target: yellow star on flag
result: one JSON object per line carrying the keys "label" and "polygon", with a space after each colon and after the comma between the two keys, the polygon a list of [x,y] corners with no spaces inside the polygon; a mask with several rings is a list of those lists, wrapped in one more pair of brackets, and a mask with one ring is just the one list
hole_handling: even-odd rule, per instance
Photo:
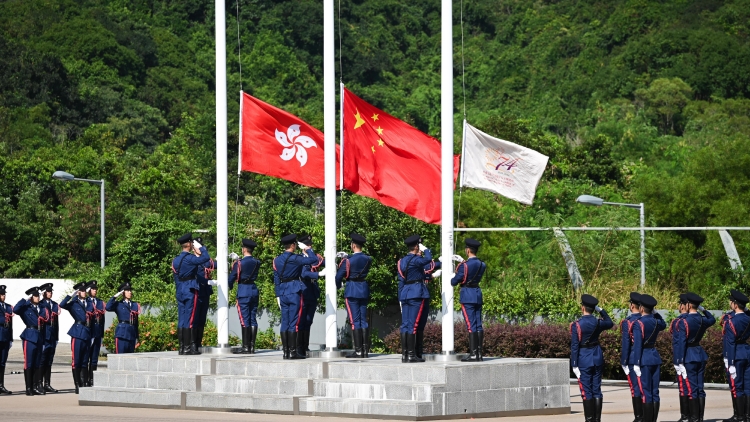
{"label": "yellow star on flag", "polygon": [[373,146],[371,146],[372,153],[375,153],[375,147]]}
{"label": "yellow star on flag", "polygon": [[378,145],[381,147],[383,147],[385,143],[384,142],[382,139],[378,139]]}
{"label": "yellow star on flag", "polygon": [[374,120],[372,121],[377,121],[379,117],[378,113],[377,115],[375,112],[371,118]]}
{"label": "yellow star on flag", "polygon": [[355,113],[356,122],[354,128],[354,129],[358,129],[361,126],[365,124],[365,120],[362,118],[358,110],[357,111],[356,115]]}
{"label": "yellow star on flag", "polygon": [[380,127],[379,126],[376,130],[378,134],[378,135],[382,135],[383,131],[384,130]]}

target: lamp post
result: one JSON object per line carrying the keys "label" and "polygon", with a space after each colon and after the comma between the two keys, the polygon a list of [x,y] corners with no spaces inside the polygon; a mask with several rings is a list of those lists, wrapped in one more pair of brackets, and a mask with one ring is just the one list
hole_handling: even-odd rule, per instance
{"label": "lamp post", "polygon": [[100,247],[101,263],[101,268],[104,268],[105,264],[105,196],[104,191],[105,187],[105,183],[104,179],[100,180],[84,179],[75,177],[71,174],[63,171],[55,171],[52,176],[54,179],[64,181],[81,181],[100,185],[100,223],[101,243]]}
{"label": "lamp post", "polygon": [[636,204],[629,204],[623,203],[607,202],[600,198],[589,195],[581,195],[576,200],[576,202],[586,205],[595,206],[609,205],[616,206],[620,206],[638,209],[640,210],[640,222],[641,250],[640,254],[641,258],[641,287],[645,287],[645,210],[644,203]]}

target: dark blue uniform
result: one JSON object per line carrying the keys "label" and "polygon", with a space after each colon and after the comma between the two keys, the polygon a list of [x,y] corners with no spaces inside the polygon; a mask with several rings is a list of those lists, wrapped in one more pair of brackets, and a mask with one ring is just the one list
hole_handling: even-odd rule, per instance
{"label": "dark blue uniform", "polygon": [[13,307],[9,304],[0,301],[0,372],[4,372],[9,352],[13,338],[13,327],[12,323],[13,319]]}
{"label": "dark blue uniform", "polygon": [[750,367],[749,363],[750,357],[750,346],[746,343],[750,336],[750,317],[744,312],[725,314],[723,328],[723,356],[730,368],[734,365],[736,372],[735,378],[729,377],[730,387],[734,398],[746,397],[750,396]]}
{"label": "dark blue uniform", "polygon": [[367,307],[370,295],[369,285],[366,279],[372,264],[372,258],[368,255],[361,252],[357,252],[347,257],[343,258],[339,264],[335,279],[337,289],[341,289],[343,281],[345,282],[344,291],[345,302],[348,316],[353,330],[368,328],[367,317]]}
{"label": "dark blue uniform", "polygon": [[593,315],[584,315],[577,321],[571,324],[571,366],[579,369],[581,374],[578,382],[583,400],[589,400],[603,398],[601,387],[602,372],[604,363],[603,353],[598,341],[600,333],[613,327],[614,323],[603,309],[599,319]]}
{"label": "dark blue uniform", "polygon": [[653,403],[660,402],[659,392],[660,372],[660,368],[662,361],[655,347],[658,333],[666,328],[666,324],[659,314],[649,314],[643,316],[631,326],[631,334],[633,342],[629,364],[635,366],[639,366],[641,371],[641,376],[637,377],[639,386],[644,403]]}
{"label": "dark blue uniform", "polygon": [[91,321],[91,337],[88,355],[85,363],[88,365],[90,370],[96,370],[98,365],[98,360],[105,329],[105,304],[102,300],[95,297],[89,297],[87,300],[87,312],[89,313]]}
{"label": "dark blue uniform", "polygon": [[632,325],[641,317],[641,313],[632,313],[620,322],[621,341],[621,366],[625,366],[628,367],[629,372],[627,376],[632,398],[638,398],[642,397],[640,388],[638,386],[637,377],[633,370],[633,366],[629,362],[633,343],[631,334],[632,330]]}
{"label": "dark blue uniform", "polygon": [[312,248],[310,248],[302,254],[297,254],[287,251],[278,256],[273,260],[275,293],[280,300],[281,306],[281,324],[280,331],[285,332],[295,332],[299,331],[299,323],[304,302],[302,296],[305,286],[301,279],[303,267],[306,265],[312,265],[318,263],[318,258]]}
{"label": "dark blue uniform", "polygon": [[[680,347],[680,330],[683,330],[683,334],[682,337],[684,338],[684,326],[683,327],[684,318],[689,314],[683,313],[676,317],[671,321],[669,331],[672,337],[673,365],[679,365],[680,362],[678,350]],[[677,379],[680,397],[689,397],[687,383],[684,377],[678,374]]]}
{"label": "dark blue uniform", "polygon": [[231,290],[236,282],[237,284],[237,308],[241,325],[243,327],[257,327],[258,325],[256,318],[259,301],[259,291],[255,283],[257,278],[261,262],[252,256],[245,256],[235,263],[229,276],[229,289]]}
{"label": "dark blue uniform", "polygon": [[71,337],[72,365],[73,369],[83,368],[88,366],[87,358],[91,337],[90,320],[91,314],[87,312],[87,301],[77,297],[73,298],[68,294],[60,304],[60,307],[68,311],[74,319],[74,322],[67,334]]}
{"label": "dark blue uniform", "polygon": [[300,331],[310,331],[316,311],[321,292],[318,282],[319,278],[319,272],[321,267],[325,267],[325,261],[322,256],[318,254],[317,256],[318,260],[317,264],[305,266],[302,273],[302,281],[306,287],[303,293],[304,306],[303,306],[301,326]]}
{"label": "dark blue uniform", "polygon": [[675,357],[677,365],[684,364],[687,374],[687,379],[684,384],[686,395],[692,399],[701,398],[705,398],[704,383],[704,376],[706,364],[708,360],[708,355],[700,344],[706,330],[716,323],[715,317],[708,311],[704,311],[703,315],[697,312],[687,314],[681,319],[676,332],[677,339],[674,350]]}
{"label": "dark blue uniform", "polygon": [[200,286],[198,282],[198,272],[201,266],[208,263],[211,259],[205,247],[201,246],[200,249],[201,255],[197,256],[187,252],[181,252],[172,262],[172,268],[176,289],[176,298],[178,302],[178,328],[193,328],[199,302]]}
{"label": "dark blue uniform", "polygon": [[201,265],[198,270],[197,275],[197,280],[199,285],[198,302],[194,324],[198,332],[196,337],[200,347],[202,345],[203,335],[205,328],[210,302],[211,295],[213,294],[213,287],[208,283],[212,278],[213,271],[215,270],[215,263],[213,259],[209,259],[207,263]]}
{"label": "dark blue uniform", "polygon": [[[422,291],[422,297],[424,301],[424,308],[417,322],[417,331],[422,332],[425,328],[430,310],[430,295],[428,286],[433,279],[433,272],[441,268],[443,264],[439,261],[432,261],[424,267],[424,281]],[[417,354],[421,357],[421,351]]]}
{"label": "dark blue uniform", "polygon": [[429,301],[429,293],[425,284],[425,268],[431,267],[434,263],[430,249],[424,249],[424,256],[411,253],[400,259],[397,265],[398,275],[398,298],[401,303],[402,323],[400,332],[405,333],[416,334],[418,330],[418,326],[423,314],[428,313]]}
{"label": "dark blue uniform", "polygon": [[460,285],[460,301],[467,326],[469,332],[478,332],[483,331],[482,322],[482,309],[483,301],[481,288],[479,286],[486,269],[486,264],[474,256],[457,265],[456,273],[451,282],[452,286]]}
{"label": "dark blue uniform", "polygon": [[106,310],[116,314],[118,321],[115,331],[115,354],[133,353],[139,336],[138,327],[138,316],[141,311],[140,305],[136,302],[126,300],[118,301],[116,297],[112,297],[106,305]]}
{"label": "dark blue uniform", "polygon": [[24,363],[24,370],[39,368],[41,367],[41,359],[45,339],[44,324],[47,313],[45,309],[39,304],[35,305],[26,299],[21,299],[13,309],[13,313],[20,316],[27,328],[21,333],[20,337],[23,341]]}
{"label": "dark blue uniform", "polygon": [[59,323],[58,318],[60,311],[58,303],[52,300],[42,299],[39,304],[46,310],[46,316],[44,324],[44,335],[45,339],[42,354],[42,361],[41,366],[45,368],[51,366],[53,362],[57,344],[59,339]]}

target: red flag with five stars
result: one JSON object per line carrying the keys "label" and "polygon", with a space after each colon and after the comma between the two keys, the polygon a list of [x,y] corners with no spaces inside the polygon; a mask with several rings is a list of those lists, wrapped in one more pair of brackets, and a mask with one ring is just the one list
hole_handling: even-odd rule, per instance
{"label": "red flag with five stars", "polygon": [[[441,220],[441,149],[440,142],[402,121],[378,109],[355,95],[349,89],[344,89],[344,188],[356,194],[373,198],[384,204],[428,223],[440,224]],[[454,184],[459,170],[459,155],[454,157]]]}

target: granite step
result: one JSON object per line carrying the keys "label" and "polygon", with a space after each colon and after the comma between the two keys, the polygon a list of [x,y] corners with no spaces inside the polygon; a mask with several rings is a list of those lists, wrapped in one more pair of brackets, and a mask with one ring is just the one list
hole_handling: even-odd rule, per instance
{"label": "granite step", "polygon": [[316,359],[292,360],[285,360],[278,358],[271,357],[267,358],[244,359],[242,358],[220,358],[215,360],[215,370],[214,375],[229,375],[258,377],[308,379],[324,378],[324,367],[328,364],[324,360]]}
{"label": "granite step", "polygon": [[177,409],[184,408],[183,401],[184,392],[174,390],[120,388],[104,387],[95,386],[96,387],[81,388],[78,397],[79,405],[135,407],[151,407]]}
{"label": "granite step", "polygon": [[187,356],[180,356],[175,352],[155,352],[157,353],[125,354],[118,355],[114,354],[108,355],[108,370],[117,371],[148,372],[176,373],[183,374],[193,374],[195,375],[212,373],[212,365],[216,359],[209,355]]}
{"label": "granite step", "polygon": [[167,390],[192,391],[198,391],[200,384],[200,375],[193,374],[160,372],[118,371],[112,370],[94,371],[94,386],[99,387],[141,389],[141,388]]}
{"label": "granite step", "polygon": [[185,409],[192,410],[209,410],[243,412],[272,413],[277,414],[297,414],[298,410],[300,397],[308,397],[306,396],[263,394],[243,394],[221,393],[191,392],[185,392]]}
{"label": "granite step", "polygon": [[394,400],[428,402],[432,400],[433,393],[441,393],[445,391],[445,385],[425,383],[411,383],[396,381],[374,381],[370,382],[340,379],[329,379],[325,380],[314,380],[313,385],[313,397],[349,399]]}
{"label": "granite step", "polygon": [[350,399],[319,397],[299,398],[299,413],[303,415],[318,416],[329,416],[372,417],[376,416],[382,418],[415,418],[428,416],[433,414],[435,404],[430,402],[420,402],[409,400],[386,400],[364,399]]}
{"label": "granite step", "polygon": [[312,386],[313,380],[304,378],[266,377],[254,377],[230,375],[225,375],[215,376],[202,376],[200,380],[200,387],[197,391],[209,393],[250,394],[276,395],[293,396],[303,396],[312,395]]}

